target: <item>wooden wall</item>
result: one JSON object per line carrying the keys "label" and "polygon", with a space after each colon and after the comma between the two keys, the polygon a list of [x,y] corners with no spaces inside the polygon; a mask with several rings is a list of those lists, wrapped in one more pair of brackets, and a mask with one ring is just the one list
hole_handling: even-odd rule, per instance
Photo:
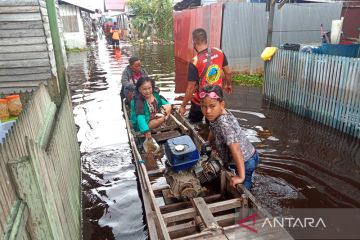
{"label": "wooden wall", "polygon": [[[47,84],[50,79],[55,80],[55,88],[58,88],[56,65],[48,17],[45,0],[2,0],[0,3],[0,93],[10,93],[36,89],[42,83]],[[64,48],[65,57],[66,59],[66,53]]]}
{"label": "wooden wall", "polygon": [[36,239],[52,239],[56,240],[75,239],[81,239],[81,215],[80,192],[80,154],[77,142],[75,125],[73,117],[70,96],[66,93],[59,108],[51,101],[49,93],[42,84],[34,93],[13,127],[9,132],[4,143],[0,145],[0,239],[8,240],[17,239],[21,240]]}

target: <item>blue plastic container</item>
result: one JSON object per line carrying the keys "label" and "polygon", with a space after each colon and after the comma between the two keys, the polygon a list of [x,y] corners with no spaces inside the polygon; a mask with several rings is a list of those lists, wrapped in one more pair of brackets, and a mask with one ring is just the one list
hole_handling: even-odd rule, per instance
{"label": "blue plastic container", "polygon": [[0,142],[2,145],[4,138],[5,140],[6,135],[11,128],[15,123],[15,121],[13,120],[11,121],[10,121],[2,123],[0,121]]}
{"label": "blue plastic container", "polygon": [[0,144],[2,144],[4,139],[5,139],[6,135],[7,132],[4,131],[0,129]]}
{"label": "blue plastic container", "polygon": [[6,122],[0,123],[0,130],[2,130],[6,132],[14,125],[16,121],[14,120],[10,120],[12,121],[8,121]]}
{"label": "blue plastic container", "polygon": [[320,48],[321,53],[324,54],[340,56],[349,57],[359,57],[359,50],[360,44],[351,44],[347,45],[337,44],[329,44],[323,43],[321,47]]}
{"label": "blue plastic container", "polygon": [[188,169],[198,162],[199,158],[200,158],[199,153],[194,143],[190,137],[186,135],[174,138],[168,139],[165,146],[165,152],[172,170],[176,172]]}

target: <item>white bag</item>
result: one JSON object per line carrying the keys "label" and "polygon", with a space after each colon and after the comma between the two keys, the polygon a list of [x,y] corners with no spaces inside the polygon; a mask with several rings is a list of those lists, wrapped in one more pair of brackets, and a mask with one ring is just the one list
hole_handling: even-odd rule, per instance
{"label": "white bag", "polygon": [[160,150],[160,146],[158,144],[155,140],[155,139],[151,137],[152,138],[146,138],[146,139],[143,144],[144,149],[146,153],[156,153]]}

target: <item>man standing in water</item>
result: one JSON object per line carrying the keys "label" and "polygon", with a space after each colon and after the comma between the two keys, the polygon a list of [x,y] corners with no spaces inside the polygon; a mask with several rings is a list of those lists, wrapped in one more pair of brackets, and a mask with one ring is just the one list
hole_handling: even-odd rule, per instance
{"label": "man standing in water", "polygon": [[183,101],[179,110],[179,112],[182,116],[186,111],[185,107],[190,99],[191,101],[191,106],[189,114],[189,121],[196,122],[202,121],[203,117],[201,110],[199,93],[201,89],[208,85],[217,85],[223,88],[227,94],[232,94],[231,71],[228,66],[228,62],[226,56],[220,49],[208,46],[207,39],[207,35],[205,29],[199,28],[194,30],[192,34],[193,42],[193,46],[197,54],[188,65],[188,80],[187,87]]}
{"label": "man standing in water", "polygon": [[117,25],[117,22],[114,22],[112,27],[110,31],[112,35],[112,42],[113,48],[119,47],[119,43],[121,31]]}

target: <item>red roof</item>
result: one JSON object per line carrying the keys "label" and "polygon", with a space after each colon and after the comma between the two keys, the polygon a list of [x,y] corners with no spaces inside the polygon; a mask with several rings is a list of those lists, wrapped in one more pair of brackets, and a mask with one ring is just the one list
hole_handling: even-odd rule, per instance
{"label": "red roof", "polygon": [[121,11],[125,10],[125,2],[126,4],[127,0],[105,0],[105,10],[123,10]]}

